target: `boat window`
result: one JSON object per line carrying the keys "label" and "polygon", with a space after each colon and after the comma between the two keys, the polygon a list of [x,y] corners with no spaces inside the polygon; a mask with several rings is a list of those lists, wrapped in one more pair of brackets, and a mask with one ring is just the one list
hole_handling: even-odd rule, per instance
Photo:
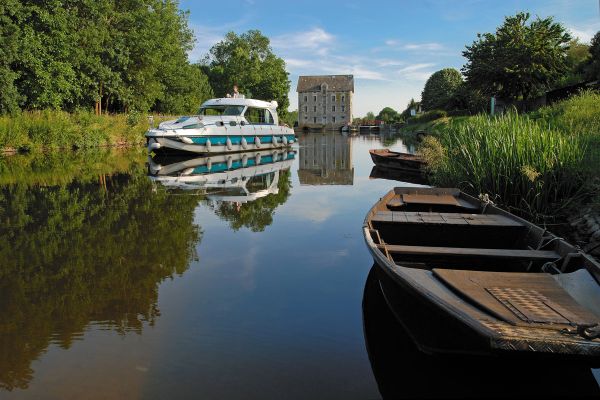
{"label": "boat window", "polygon": [[245,114],[246,119],[252,124],[270,124],[270,125],[274,124],[274,120],[271,112],[267,109],[256,108],[252,107],[248,107],[248,108]]}
{"label": "boat window", "polygon": [[276,172],[272,172],[262,175],[256,175],[251,177],[246,185],[246,189],[247,189],[249,193],[255,193],[262,190],[268,189],[273,181]]}
{"label": "boat window", "polygon": [[239,116],[243,112],[244,106],[240,105],[212,105],[206,106],[200,108],[198,113],[199,115],[214,116],[214,115],[221,116],[221,115],[226,116]]}

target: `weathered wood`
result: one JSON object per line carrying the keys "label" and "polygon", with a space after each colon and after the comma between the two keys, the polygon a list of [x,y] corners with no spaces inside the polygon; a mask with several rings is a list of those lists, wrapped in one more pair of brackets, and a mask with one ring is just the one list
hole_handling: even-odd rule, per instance
{"label": "weathered wood", "polygon": [[398,245],[378,245],[379,248],[385,248],[389,253],[407,255],[433,256],[456,257],[477,257],[498,258],[522,260],[549,261],[553,261],[559,259],[560,255],[554,251],[542,250],[501,249],[468,248],[448,247],[414,246]]}
{"label": "weathered wood", "polygon": [[526,273],[492,272],[459,270],[439,269],[433,269],[433,275],[485,310],[505,321],[515,325],[527,326],[531,324],[569,324],[592,325],[600,322],[600,318],[580,305],[554,280],[550,274],[542,273]]}
{"label": "weathered wood", "polygon": [[401,222],[414,223],[433,224],[456,225],[481,225],[501,227],[524,227],[521,223],[502,215],[492,214],[470,214],[460,213],[414,212],[392,211],[376,211],[370,221],[379,222]]}

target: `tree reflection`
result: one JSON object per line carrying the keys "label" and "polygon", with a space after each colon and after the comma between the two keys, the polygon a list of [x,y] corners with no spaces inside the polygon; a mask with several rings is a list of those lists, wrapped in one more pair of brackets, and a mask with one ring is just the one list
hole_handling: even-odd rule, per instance
{"label": "tree reflection", "polygon": [[[130,331],[140,333],[145,324],[152,325],[160,314],[157,304],[159,283],[165,279],[184,272],[192,259],[197,259],[195,248],[202,235],[199,227],[193,224],[193,212],[197,204],[197,198],[183,196],[170,196],[165,192],[153,192],[151,183],[139,167],[132,172],[109,175],[83,174],[67,183],[48,186],[34,183],[35,178],[27,177],[26,183],[11,183],[0,188],[0,389],[26,388],[33,374],[30,364],[53,342],[67,349],[92,321],[123,334]],[[11,181],[4,176],[3,182]]]}
{"label": "tree reflection", "polygon": [[220,218],[229,222],[230,227],[236,231],[243,227],[249,228],[252,232],[260,232],[273,223],[273,216],[276,208],[286,202],[290,194],[291,184],[291,178],[290,169],[276,171],[279,175],[279,180],[277,184],[278,191],[257,199],[245,203],[241,203],[230,201],[221,201],[209,203],[211,207]]}

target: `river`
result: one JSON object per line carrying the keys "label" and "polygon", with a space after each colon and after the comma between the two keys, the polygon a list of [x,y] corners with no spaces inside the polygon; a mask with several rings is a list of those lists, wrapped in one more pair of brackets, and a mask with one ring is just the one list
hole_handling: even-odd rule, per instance
{"label": "river", "polygon": [[[362,399],[422,395],[481,395],[482,388],[454,371],[464,361],[442,362],[420,358],[393,319],[386,315],[369,278],[373,263],[360,231],[367,209],[393,186],[413,184],[370,178],[373,165],[367,150],[384,146],[405,152],[415,147],[391,135],[362,135],[349,137],[334,133],[300,133],[296,151],[229,161],[216,159],[209,166],[180,159],[148,158],[143,150],[10,156],[0,162],[0,398],[91,399],[133,398],[274,399]],[[266,168],[260,176],[200,182],[193,177],[204,169],[215,175],[227,163]],[[569,373],[576,390],[597,393],[597,385],[588,369]],[[510,386],[502,372],[494,371],[499,384]],[[463,371],[476,374],[472,366]]]}

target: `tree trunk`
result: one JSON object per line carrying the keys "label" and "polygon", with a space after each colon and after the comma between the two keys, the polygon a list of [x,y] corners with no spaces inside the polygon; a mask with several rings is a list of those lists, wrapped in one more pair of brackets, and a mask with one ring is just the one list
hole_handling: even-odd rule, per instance
{"label": "tree trunk", "polygon": [[100,84],[99,93],[100,99],[98,103],[98,115],[101,115],[102,113],[102,106],[103,86],[101,81]]}

